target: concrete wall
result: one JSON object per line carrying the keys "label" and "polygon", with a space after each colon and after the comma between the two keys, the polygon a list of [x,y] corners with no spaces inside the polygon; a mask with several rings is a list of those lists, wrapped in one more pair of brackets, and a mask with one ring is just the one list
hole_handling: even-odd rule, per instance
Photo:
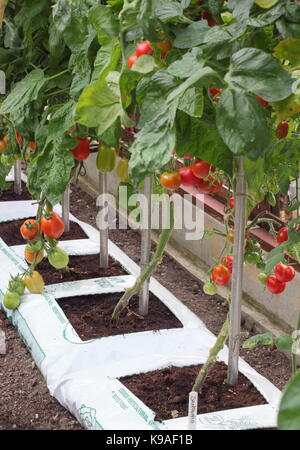
{"label": "concrete wall", "polygon": [[[243,288],[244,292],[244,302],[255,307],[258,312],[265,314],[272,323],[278,326],[284,331],[289,332],[296,326],[300,307],[300,274],[298,273],[293,281],[287,284],[286,290],[281,295],[273,295],[257,280],[257,276],[260,272],[255,266],[249,265],[245,265],[245,272]],[[190,258],[193,262],[200,267],[207,266],[207,268],[217,260],[224,245],[224,237],[216,235],[199,240],[186,240],[185,235],[189,230],[184,228],[181,230],[174,230],[171,242],[174,247]],[[99,173],[96,168],[95,159],[96,155],[92,153],[87,162],[87,170],[88,176],[81,178],[81,183],[85,185],[86,190],[94,193],[98,190],[99,182]],[[225,231],[224,227],[220,221],[205,213],[204,216],[204,230],[212,230]],[[119,181],[114,172],[109,175],[109,193],[116,194],[117,188]]]}

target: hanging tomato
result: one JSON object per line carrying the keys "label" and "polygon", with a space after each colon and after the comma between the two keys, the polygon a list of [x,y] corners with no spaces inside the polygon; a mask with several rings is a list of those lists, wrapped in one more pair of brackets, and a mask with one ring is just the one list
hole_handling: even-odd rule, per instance
{"label": "hanging tomato", "polygon": [[122,157],[119,161],[117,166],[116,169],[116,173],[119,179],[123,182],[127,182],[129,181],[128,170],[128,161],[126,157]]}
{"label": "hanging tomato", "polygon": [[116,162],[116,152],[114,148],[112,147],[108,147],[104,145],[100,145],[98,152],[96,161],[96,165],[99,171],[102,172],[110,172],[114,169]]}
{"label": "hanging tomato", "polygon": [[87,159],[90,154],[90,150],[89,143],[88,139],[76,138],[79,143],[75,148],[71,150],[74,156],[74,159],[77,161],[83,161]]}

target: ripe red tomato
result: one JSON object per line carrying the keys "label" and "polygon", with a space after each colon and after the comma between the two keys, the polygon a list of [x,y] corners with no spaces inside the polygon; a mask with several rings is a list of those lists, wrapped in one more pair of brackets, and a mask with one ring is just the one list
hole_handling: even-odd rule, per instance
{"label": "ripe red tomato", "polygon": [[225,285],[230,281],[231,275],[230,270],[226,267],[224,265],[218,264],[214,269],[212,273],[212,279],[216,284],[221,285]]}
{"label": "ripe red tomato", "polygon": [[28,145],[28,146],[31,151],[35,151],[36,149],[36,143],[34,141],[30,141]]}
{"label": "ripe red tomato", "polygon": [[88,139],[76,138],[79,143],[75,148],[71,150],[73,152],[74,158],[77,161],[83,161],[87,159],[90,154],[90,150],[89,143]]}
{"label": "ripe red tomato", "polygon": [[262,107],[267,107],[269,104],[270,103],[264,100],[260,97],[256,95],[256,97],[258,101]]}
{"label": "ripe red tomato", "polygon": [[275,275],[271,275],[267,278],[266,282],[266,286],[270,292],[271,292],[274,294],[278,294],[282,293],[285,289],[286,288],[286,284],[285,283],[278,280]]}
{"label": "ripe red tomato", "polygon": [[127,64],[130,69],[131,69],[135,61],[138,57],[136,54],[131,55],[128,59],[128,60]]}
{"label": "ripe red tomato", "polygon": [[181,176],[181,184],[183,185],[190,186],[197,185],[199,181],[199,178],[195,177],[195,175],[193,174],[191,166],[186,166],[179,170],[179,172]]}
{"label": "ripe red tomato", "polygon": [[222,93],[222,89],[209,89],[209,92],[212,97],[213,97],[217,95]]}
{"label": "ripe red tomato", "polygon": [[136,56],[138,57],[147,54],[153,55],[154,53],[154,52],[150,45],[150,42],[146,40],[139,43],[136,48]]}
{"label": "ripe red tomato", "polygon": [[39,230],[39,222],[34,219],[28,219],[21,225],[20,230],[20,232],[23,238],[27,240],[31,240],[35,238]]}
{"label": "ripe red tomato", "polygon": [[275,134],[278,140],[279,139],[284,139],[287,135],[289,130],[289,126],[288,122],[282,121],[277,126],[276,131],[275,129]]}
{"label": "ripe red tomato", "polygon": [[49,238],[54,239],[58,239],[63,234],[64,230],[64,223],[60,216],[54,212],[52,211],[51,211],[41,218],[41,231]]}
{"label": "ripe red tomato", "polygon": [[280,263],[276,265],[274,270],[276,278],[280,281],[283,282],[290,282],[295,276],[295,271],[293,267],[286,265],[282,263]]}
{"label": "ripe red tomato", "polygon": [[23,145],[23,138],[21,134],[17,132],[16,133],[16,140],[18,145],[21,146]]}
{"label": "ripe red tomato", "polygon": [[181,176],[179,172],[175,172],[169,173],[166,172],[162,174],[160,178],[160,182],[162,186],[169,190],[175,190],[179,188],[181,184],[182,180],[181,181]]}
{"label": "ripe red tomato", "polygon": [[5,145],[4,139],[2,140],[0,140],[0,153],[4,153],[7,147],[6,143]]}
{"label": "ripe red tomato", "polygon": [[276,240],[279,245],[288,240],[288,228],[286,227],[282,227],[277,233]]}
{"label": "ripe red tomato", "polygon": [[234,209],[234,197],[231,197],[229,200],[229,207],[230,209]]}
{"label": "ripe red tomato", "polygon": [[222,258],[221,261],[222,264],[229,269],[230,273],[232,273],[233,263],[233,256],[226,256]]}
{"label": "ripe red tomato", "polygon": [[203,160],[198,160],[194,162],[194,163],[191,167],[193,173],[196,177],[201,179],[204,178],[208,177],[210,170],[211,172],[212,165],[209,163]]}
{"label": "ripe red tomato", "polygon": [[199,179],[197,186],[202,192],[210,194],[214,194],[221,190],[223,184],[221,180],[218,180],[213,177],[214,176],[209,176],[207,180],[203,179]]}

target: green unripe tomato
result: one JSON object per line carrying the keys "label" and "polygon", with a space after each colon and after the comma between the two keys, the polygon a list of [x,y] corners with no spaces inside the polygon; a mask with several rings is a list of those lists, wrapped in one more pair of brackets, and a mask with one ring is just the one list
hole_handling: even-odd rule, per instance
{"label": "green unripe tomato", "polygon": [[23,295],[25,290],[25,285],[24,281],[20,278],[19,277],[15,277],[10,280],[8,284],[8,289],[11,291],[16,293],[20,295]]}
{"label": "green unripe tomato", "polygon": [[48,253],[48,260],[51,265],[55,268],[58,269],[62,269],[66,267],[68,265],[69,261],[69,257],[67,253],[59,247],[55,247],[55,248],[50,250]]}
{"label": "green unripe tomato", "polygon": [[265,273],[260,273],[257,278],[258,278],[258,279],[261,283],[265,285],[266,283],[266,279],[267,281],[268,275]]}
{"label": "green unripe tomato", "polygon": [[244,256],[244,259],[245,263],[250,264],[257,264],[260,259],[260,254],[256,252],[246,252]]}
{"label": "green unripe tomato", "polygon": [[3,305],[8,309],[14,310],[15,309],[20,305],[21,301],[20,295],[18,293],[8,290],[4,296]]}
{"label": "green unripe tomato", "polygon": [[215,295],[217,292],[217,288],[215,284],[211,281],[207,282],[203,285],[203,290],[205,294],[210,295]]}
{"label": "green unripe tomato", "polygon": [[256,267],[260,270],[265,270],[266,264],[263,260],[261,260],[256,263]]}

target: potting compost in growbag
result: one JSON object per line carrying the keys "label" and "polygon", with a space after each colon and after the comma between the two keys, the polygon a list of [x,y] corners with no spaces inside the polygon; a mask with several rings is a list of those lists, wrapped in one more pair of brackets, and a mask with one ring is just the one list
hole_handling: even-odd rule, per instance
{"label": "potting compost in growbag", "polygon": [[[121,383],[117,378],[167,367],[171,365],[182,366],[204,363],[216,338],[206,327],[203,322],[155,279],[151,277],[150,288],[151,292],[164,303],[183,324],[183,328],[141,332],[82,341],[58,304],[56,299],[85,294],[118,293],[133,285],[135,278],[141,269],[113,243],[109,240],[109,254],[125,268],[129,275],[71,282],[47,286],[43,295],[26,293],[22,298],[22,304],[15,311],[7,310],[3,305],[3,297],[10,275],[15,275],[25,269],[27,265],[22,256],[24,246],[9,247],[0,239],[0,265],[6,269],[0,273],[0,291],[2,308],[15,327],[28,348],[46,380],[50,393],[77,418],[86,429],[122,429],[135,430],[152,429],[187,430],[187,417],[173,419],[162,422],[154,421],[155,413]],[[248,378],[267,401],[266,405],[234,409],[215,413],[197,415],[197,429],[240,429],[276,427],[277,408],[281,393],[275,386],[240,359],[240,371]],[[60,246],[70,254],[95,254],[99,252],[99,231],[71,216],[71,220],[77,221],[87,235],[89,239],[60,242]],[[11,220],[19,218],[21,214],[22,202],[3,202],[0,206],[0,222],[5,216],[5,209],[9,208],[15,213]],[[226,363],[228,358],[228,349],[226,346],[217,359]],[[55,209],[59,214],[62,208],[58,204]]]}

